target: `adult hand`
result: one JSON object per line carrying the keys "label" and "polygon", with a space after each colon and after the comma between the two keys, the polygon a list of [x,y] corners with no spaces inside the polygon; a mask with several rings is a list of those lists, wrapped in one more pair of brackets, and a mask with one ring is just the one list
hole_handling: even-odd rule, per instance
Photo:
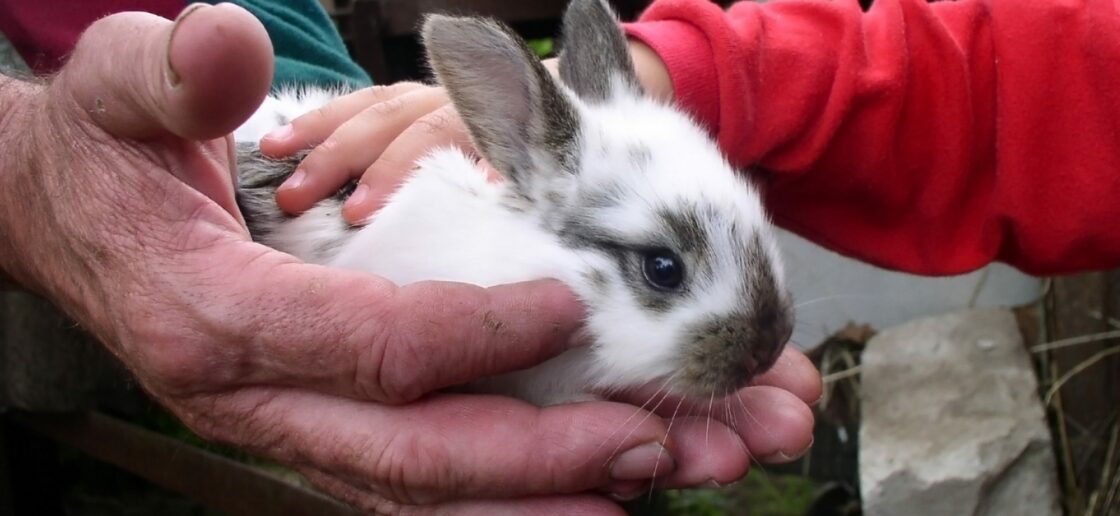
{"label": "adult hand", "polygon": [[[714,470],[706,465],[726,455],[793,456],[807,447],[811,417],[791,386],[761,387],[743,400],[750,415],[736,433],[716,422],[729,439],[695,442],[696,425],[674,424],[621,403],[590,403],[541,409],[501,397],[431,394],[482,376],[532,365],[565,349],[582,313],[569,291],[548,281],[485,289],[458,284],[426,283],[400,287],[368,275],[313,266],[250,242],[237,214],[231,188],[235,165],[227,134],[255,108],[269,84],[271,48],[262,27],[247,12],[230,5],[194,8],[175,23],[134,12],[101,19],[84,34],[70,61],[48,86],[3,80],[0,89],[0,268],[19,284],[48,296],[98,337],[131,369],[145,388],[203,437],[240,446],[297,468],[329,493],[371,510],[389,512],[443,509],[491,514],[496,510],[607,513],[618,509],[595,492],[626,496],[656,474],[667,482],[741,475],[746,465]],[[795,383],[805,367],[793,365],[794,374],[776,375],[775,384]]]}

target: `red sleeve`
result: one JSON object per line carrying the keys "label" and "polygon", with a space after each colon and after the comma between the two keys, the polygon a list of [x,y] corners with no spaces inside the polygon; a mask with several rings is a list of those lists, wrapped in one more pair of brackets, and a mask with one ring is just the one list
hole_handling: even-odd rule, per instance
{"label": "red sleeve", "polygon": [[1120,266],[1120,7],[1112,0],[965,0],[928,4],[922,0],[878,0],[863,14],[855,0],[782,0],[765,3],[740,2],[725,12],[707,0],[662,0],[654,3],[627,32],[651,46],[667,64],[679,102],[708,126],[735,164],[758,165],[768,207],[778,224],[837,251],[885,267],[925,274],[960,274],[999,259],[1036,275]]}
{"label": "red sleeve", "polygon": [[54,72],[69,54],[83,30],[102,16],[122,11],[143,11],[174,19],[186,4],[186,0],[0,0],[0,31],[12,44],[32,69],[39,75]]}

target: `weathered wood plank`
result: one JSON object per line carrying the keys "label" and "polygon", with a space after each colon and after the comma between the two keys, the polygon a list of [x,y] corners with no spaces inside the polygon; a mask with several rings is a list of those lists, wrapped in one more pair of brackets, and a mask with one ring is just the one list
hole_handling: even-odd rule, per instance
{"label": "weathered wood plank", "polygon": [[80,450],[96,458],[137,474],[155,484],[180,493],[231,516],[300,516],[304,515],[347,516],[358,514],[355,510],[308,488],[296,485],[255,468],[225,458],[107,416],[93,412],[70,415],[17,414],[11,417],[23,426]]}

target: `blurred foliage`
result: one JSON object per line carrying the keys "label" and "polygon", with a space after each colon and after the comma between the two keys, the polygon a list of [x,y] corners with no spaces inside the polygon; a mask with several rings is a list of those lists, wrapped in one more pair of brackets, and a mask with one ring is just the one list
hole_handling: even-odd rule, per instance
{"label": "blurred foliage", "polygon": [[630,502],[626,506],[629,513],[638,516],[743,516],[802,516],[806,514],[815,498],[817,486],[810,478],[794,475],[775,475],[756,467],[746,478],[739,482],[720,488],[681,490],[667,490]]}
{"label": "blurred foliage", "polygon": [[554,40],[551,38],[544,38],[542,39],[533,39],[527,40],[528,46],[542,59],[552,57],[554,49]]}

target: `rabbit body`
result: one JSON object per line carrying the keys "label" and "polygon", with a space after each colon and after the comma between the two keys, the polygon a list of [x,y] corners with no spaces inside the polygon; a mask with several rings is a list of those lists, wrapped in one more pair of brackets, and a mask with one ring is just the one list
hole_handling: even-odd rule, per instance
{"label": "rabbit body", "polygon": [[[292,172],[299,159],[275,161],[261,157],[252,144],[239,144],[241,182],[238,200],[255,239],[309,262],[369,272],[402,284],[428,280],[457,281],[487,286],[554,277],[570,286],[588,308],[584,336],[591,345],[573,349],[538,366],[475,383],[473,389],[512,395],[540,405],[595,398],[615,390],[650,384],[704,398],[731,392],[773,363],[792,325],[788,298],[781,279],[781,266],[758,195],[725,161],[707,135],[683,113],[642,95],[626,72],[630,61],[602,64],[580,62],[578,45],[571,49],[565,86],[553,80],[503,26],[482,19],[431,19],[424,30],[432,64],[466,122],[481,153],[506,176],[505,182],[489,182],[473,160],[455,149],[436,150],[418,162],[415,171],[365,227],[351,228],[340,217],[346,190],[296,218],[280,214],[273,200],[275,187]],[[313,92],[273,97],[236,136],[251,142],[270,119],[277,123],[317,107],[331,95]],[[596,26],[617,52],[622,35],[600,0],[575,0],[565,21],[565,33],[573,23]],[[486,51],[505,45],[520,54],[486,60]],[[603,49],[590,41],[589,59],[602,59]],[[484,78],[512,76],[514,80],[481,86]],[[529,76],[528,86],[515,76]]]}

